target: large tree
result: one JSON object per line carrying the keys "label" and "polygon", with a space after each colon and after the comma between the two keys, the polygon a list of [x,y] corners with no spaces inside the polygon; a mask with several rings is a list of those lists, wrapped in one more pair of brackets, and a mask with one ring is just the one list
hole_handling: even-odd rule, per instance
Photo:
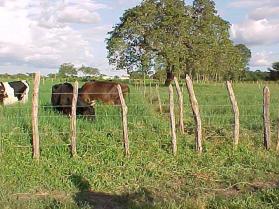
{"label": "large tree", "polygon": [[109,52],[108,56],[110,63],[115,64],[117,69],[126,69],[128,72],[136,70],[146,73],[158,62],[169,72],[173,71],[175,66],[179,68],[182,59],[186,56],[187,44],[188,29],[190,28],[191,17],[184,11],[187,9],[183,1],[179,0],[163,0],[159,1],[153,0],[145,0],[138,6],[128,10],[124,14],[120,19],[122,22],[115,26],[114,30],[109,33],[110,36],[107,41],[107,48]]}
{"label": "large tree", "polygon": [[238,47],[234,46],[232,42],[229,38],[229,32],[230,24],[217,15],[214,1],[210,0],[194,0],[193,6],[186,6],[183,0],[144,0],[141,4],[126,11],[120,19],[120,21],[109,34],[107,41],[108,56],[110,63],[115,65],[117,69],[125,69],[129,73],[133,71],[140,71],[146,74],[151,70],[161,69],[165,69],[167,76],[167,81],[171,80],[174,74],[188,73],[198,78],[202,75],[203,79],[217,77],[231,77],[243,69],[247,63],[245,65],[240,62],[242,55]]}

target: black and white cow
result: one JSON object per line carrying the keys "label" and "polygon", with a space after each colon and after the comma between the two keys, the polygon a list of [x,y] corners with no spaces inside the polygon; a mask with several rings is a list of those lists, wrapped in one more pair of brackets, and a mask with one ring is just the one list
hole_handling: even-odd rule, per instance
{"label": "black and white cow", "polygon": [[26,103],[28,101],[29,85],[25,80],[23,80],[21,81],[4,82],[0,82],[0,104],[2,104],[5,106],[14,104],[18,102],[22,103]]}

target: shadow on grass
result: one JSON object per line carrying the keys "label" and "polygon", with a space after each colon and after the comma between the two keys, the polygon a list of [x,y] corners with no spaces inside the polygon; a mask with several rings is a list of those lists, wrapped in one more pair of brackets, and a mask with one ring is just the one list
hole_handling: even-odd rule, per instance
{"label": "shadow on grass", "polygon": [[126,193],[119,195],[100,192],[92,191],[89,183],[86,179],[81,176],[77,175],[71,175],[70,179],[74,185],[78,188],[80,192],[76,193],[74,197],[76,204],[80,207],[87,207],[97,209],[155,209],[154,202],[151,192],[143,188],[139,189],[136,193]]}

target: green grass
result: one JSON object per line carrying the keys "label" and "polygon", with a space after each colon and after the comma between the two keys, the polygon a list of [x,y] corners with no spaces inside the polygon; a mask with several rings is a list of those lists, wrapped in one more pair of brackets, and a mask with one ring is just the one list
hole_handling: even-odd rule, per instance
{"label": "green grass", "polygon": [[68,117],[60,115],[50,109],[51,82],[47,81],[40,90],[39,129],[40,133],[41,157],[39,162],[32,160],[31,133],[31,104],[0,107],[0,124],[2,150],[0,161],[0,208],[105,208],[125,208],[132,209],[149,208],[153,209],[166,208],[170,209],[179,208],[279,208],[279,191],[278,186],[279,166],[278,155],[275,151],[276,137],[276,120],[278,115],[279,89],[279,84],[270,84],[272,102],[271,109],[272,129],[273,135],[272,150],[268,152],[264,150],[262,140],[262,85],[252,84],[235,84],[234,88],[239,105],[241,116],[241,133],[240,144],[237,150],[232,150],[232,128],[233,118],[226,90],[223,84],[196,84],[195,89],[201,109],[204,139],[204,153],[200,155],[195,152],[194,134],[194,125],[187,95],[184,86],[185,120],[187,135],[178,134],[178,154],[175,158],[171,152],[171,139],[169,135],[169,119],[167,114],[168,102],[168,93],[166,87],[159,87],[165,111],[163,115],[159,115],[155,89],[147,87],[145,100],[141,91],[131,87],[131,94],[127,102],[129,110],[128,117],[130,148],[131,155],[129,159],[125,158],[122,144],[121,113],[118,107],[109,106],[98,103],[96,110],[96,121],[94,122],[78,118],[78,140],[77,145],[78,157],[74,159],[70,156],[69,147],[70,125]]}

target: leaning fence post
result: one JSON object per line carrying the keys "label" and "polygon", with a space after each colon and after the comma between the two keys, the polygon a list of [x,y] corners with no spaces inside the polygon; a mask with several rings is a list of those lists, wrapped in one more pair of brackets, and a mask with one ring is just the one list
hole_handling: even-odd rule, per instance
{"label": "leaning fence post", "polygon": [[184,133],[184,115],[183,100],[183,95],[181,91],[181,89],[178,82],[176,77],[174,77],[174,81],[176,86],[176,90],[179,98],[179,125],[180,131],[183,135]]}
{"label": "leaning fence post", "polygon": [[156,84],[156,91],[159,105],[159,109],[161,114],[163,113],[162,109],[162,105],[159,91],[158,84]]}
{"label": "leaning fence post", "polygon": [[32,106],[32,129],[33,147],[33,158],[37,160],[39,159],[40,155],[39,138],[38,119],[38,107],[39,93],[40,77],[40,73],[37,73],[35,74],[33,91]]}
{"label": "leaning fence post", "polygon": [[172,142],[173,154],[176,155],[177,151],[176,133],[175,120],[174,107],[173,90],[172,84],[170,84],[169,87],[169,98],[170,118],[171,132],[172,138]]}
{"label": "leaning fence post", "polygon": [[78,83],[79,82],[75,81],[73,88],[72,109],[71,107],[71,153],[74,158],[77,154],[77,148],[76,142],[77,138],[76,119],[77,121],[76,111],[77,107],[78,89]]}
{"label": "leaning fence post", "polygon": [[202,151],[202,127],[201,120],[198,103],[194,92],[193,85],[191,78],[190,79],[189,75],[186,75],[186,82],[187,88],[189,95],[189,97],[192,109],[193,112],[196,125],[195,137],[196,139],[196,149],[200,154]]}
{"label": "leaning fence post", "polygon": [[122,112],[122,116],[123,132],[123,139],[124,143],[125,155],[128,156],[130,155],[129,147],[128,130],[128,122],[127,117],[128,109],[123,96],[122,90],[120,84],[118,84],[117,87],[118,92],[121,104]]}
{"label": "leaning fence post", "polygon": [[232,109],[234,113],[234,145],[236,148],[239,142],[239,133],[240,129],[239,114],[239,110],[236,98],[233,90],[232,85],[230,81],[227,81],[226,84],[230,99],[232,105]]}
{"label": "leaning fence post", "polygon": [[271,138],[270,121],[270,91],[268,87],[264,87],[263,94],[264,99],[263,104],[263,110],[264,128],[264,145],[267,150],[270,149],[271,143],[270,138]]}

